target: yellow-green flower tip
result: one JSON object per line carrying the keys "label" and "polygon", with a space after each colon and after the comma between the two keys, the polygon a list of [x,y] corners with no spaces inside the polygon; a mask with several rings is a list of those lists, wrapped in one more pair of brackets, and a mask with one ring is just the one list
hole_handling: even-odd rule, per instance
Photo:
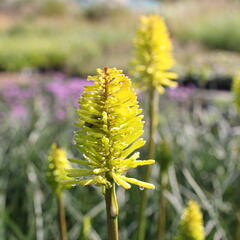
{"label": "yellow-green flower tip", "polygon": [[85,168],[77,168],[68,170],[68,176],[76,179],[72,181],[66,181],[65,184],[78,184],[83,186],[91,184],[96,184],[105,187],[111,187],[111,182],[115,181],[119,185],[127,189],[131,188],[130,184],[134,184],[144,188],[154,189],[154,185],[131,178],[125,176],[128,169],[146,165],[153,164],[155,160],[137,160],[139,156],[139,152],[134,151],[142,146],[146,143],[141,137],[143,130],[142,111],[139,107],[136,95],[132,87],[130,79],[123,74],[121,70],[107,67],[103,69],[97,69],[97,76],[88,76],[88,80],[94,81],[94,84],[90,86],[85,86],[84,91],[79,100],[80,107],[77,111],[80,120],[75,124],[81,129],[75,132],[75,138],[76,146],[83,154],[85,160],[80,160],[70,159],[75,163],[85,166]]}
{"label": "yellow-green flower tip", "polygon": [[65,151],[57,146],[58,145],[54,144],[51,146],[51,150],[50,153],[48,157],[48,168],[47,175],[49,184],[52,186],[55,191],[59,191],[61,190],[63,186],[61,183],[63,181],[69,180],[73,179],[69,177],[67,175],[66,169],[72,168],[67,158],[67,155]]}
{"label": "yellow-green flower tip", "polygon": [[233,80],[232,89],[233,97],[233,101],[235,106],[238,113],[240,113],[240,71],[234,76]]}
{"label": "yellow-green flower tip", "polygon": [[176,235],[176,240],[204,240],[204,234],[203,217],[199,206],[196,202],[192,201],[189,201],[188,204],[187,208],[185,209],[180,222],[177,237]]}
{"label": "yellow-green flower tip", "polygon": [[137,32],[136,38],[134,42],[135,52],[135,57],[132,62],[132,73],[137,82],[140,87],[147,89],[153,87],[157,89],[160,93],[164,92],[164,87],[168,86],[170,87],[174,87],[177,85],[176,81],[172,81],[177,78],[177,73],[167,71],[173,67],[174,61],[172,53],[172,46],[168,31],[163,18],[156,15],[142,16],[140,20],[140,25]]}

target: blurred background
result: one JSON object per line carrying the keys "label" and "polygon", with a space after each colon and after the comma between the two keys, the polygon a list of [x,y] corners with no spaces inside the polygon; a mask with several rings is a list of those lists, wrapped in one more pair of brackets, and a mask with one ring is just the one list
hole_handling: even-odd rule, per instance
{"label": "blurred background", "polygon": [[[240,182],[239,166],[240,132],[240,119],[232,104],[231,89],[232,78],[240,68],[240,1],[234,0],[110,0],[0,0],[0,239],[15,240],[38,239],[36,240],[58,239],[56,200],[46,180],[47,156],[52,143],[56,142],[67,150],[69,156],[81,158],[80,153],[75,150],[72,139],[76,118],[75,111],[78,98],[87,82],[86,75],[95,73],[95,68],[107,66],[121,68],[127,73],[129,69],[129,62],[133,56],[132,44],[140,15],[151,13],[159,14],[165,18],[174,44],[174,54],[176,61],[174,71],[179,74],[179,88],[168,89],[160,99],[159,129],[157,135],[157,163],[161,158],[160,141],[165,140],[170,147],[172,164],[169,170],[169,185],[165,195],[167,199],[167,231],[166,240],[174,239],[182,211],[188,200],[193,199],[200,203],[204,215],[206,240],[240,240],[240,195],[238,190]],[[83,228],[88,229],[89,240],[106,239],[105,222],[105,203],[100,190],[94,187],[76,188],[65,191],[66,214],[68,225],[69,240],[82,239]],[[137,224],[136,216],[139,204],[140,190],[134,186],[129,192],[118,188],[120,210],[120,239],[133,239]],[[147,210],[148,222],[153,223],[157,218],[159,195],[157,186],[156,191],[150,191],[150,200]],[[152,182],[159,186],[159,164],[155,163]],[[153,239],[157,226],[150,223],[147,229],[148,239]],[[148,113],[144,94],[139,93],[142,108]],[[132,171],[133,176],[142,176],[142,169]],[[142,148],[142,160],[146,153],[146,149]],[[145,118],[147,126],[149,120]],[[87,216],[90,221],[85,221]]]}

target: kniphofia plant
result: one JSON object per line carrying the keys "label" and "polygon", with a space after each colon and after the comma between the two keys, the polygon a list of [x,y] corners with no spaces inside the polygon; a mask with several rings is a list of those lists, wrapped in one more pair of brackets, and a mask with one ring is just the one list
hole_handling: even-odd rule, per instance
{"label": "kniphofia plant", "polygon": [[143,118],[142,111],[139,107],[136,95],[132,87],[130,79],[123,74],[121,70],[106,67],[102,70],[97,68],[97,76],[88,76],[88,80],[95,82],[90,86],[85,86],[84,91],[79,100],[79,108],[77,112],[80,120],[75,124],[80,128],[75,133],[75,142],[76,146],[83,154],[84,160],[69,159],[69,160],[82,166],[79,168],[75,168],[67,170],[68,176],[76,179],[65,181],[65,184],[85,186],[92,184],[100,186],[105,196],[107,214],[108,230],[108,240],[114,240],[118,239],[118,207],[116,193],[116,184],[121,186],[127,189],[131,188],[131,183],[143,188],[154,189],[154,185],[126,176],[127,170],[140,166],[153,164],[155,160],[137,160],[139,157],[139,152],[134,151],[143,146],[145,142],[141,137],[143,133]]}
{"label": "kniphofia plant", "polygon": [[49,184],[51,185],[56,195],[58,208],[58,218],[59,222],[60,238],[62,240],[67,240],[67,230],[65,217],[64,204],[62,193],[64,187],[61,181],[71,180],[71,178],[66,175],[66,173],[65,169],[69,169],[71,167],[67,158],[67,156],[66,152],[55,144],[51,145],[51,149],[50,153],[48,157],[48,167],[47,176]]}
{"label": "kniphofia plant", "polygon": [[[149,102],[149,131],[148,154],[148,158],[153,159],[155,150],[154,136],[156,129],[158,113],[158,93],[163,93],[166,86],[172,87],[176,86],[176,82],[172,80],[177,79],[177,74],[168,71],[174,65],[174,60],[172,54],[172,46],[167,28],[164,21],[161,17],[154,15],[149,16],[143,16],[140,20],[140,25],[137,31],[136,38],[134,42],[135,52],[135,57],[132,62],[132,73],[137,84],[142,88],[148,92]],[[147,192],[145,189],[142,193],[141,202],[139,213],[139,221],[137,237],[138,240],[144,240],[145,238],[146,219],[145,215],[145,211],[147,204]],[[147,166],[145,174],[144,181],[149,181],[151,176],[151,166]],[[162,238],[158,239],[164,239],[164,232],[161,232]]]}

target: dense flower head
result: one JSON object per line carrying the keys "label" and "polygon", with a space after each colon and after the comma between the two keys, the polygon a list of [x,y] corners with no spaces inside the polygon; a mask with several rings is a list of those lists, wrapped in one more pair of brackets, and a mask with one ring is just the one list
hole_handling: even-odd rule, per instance
{"label": "dense flower head", "polygon": [[236,109],[238,112],[239,114],[240,112],[240,73],[239,71],[233,79],[232,89],[233,97],[233,101],[235,105]]}
{"label": "dense flower head", "polygon": [[94,76],[89,76],[87,80],[94,81],[94,84],[90,86],[85,86],[84,91],[79,100],[80,109],[76,110],[80,120],[75,124],[81,129],[75,132],[75,140],[76,146],[83,154],[84,160],[69,159],[71,161],[77,163],[85,167],[67,170],[69,177],[74,177],[75,181],[66,181],[65,184],[76,184],[83,185],[96,184],[105,187],[111,187],[111,182],[115,181],[119,185],[127,189],[131,187],[129,183],[137,185],[141,187],[150,188],[154,188],[154,185],[137,180],[133,178],[126,177],[125,174],[129,168],[135,168],[138,166],[153,164],[155,160],[137,160],[139,153],[134,151],[144,145],[145,141],[141,137],[143,130],[142,111],[139,107],[136,95],[131,85],[130,79],[123,74],[121,70],[106,67],[102,70],[97,68],[98,75]]}
{"label": "dense flower head", "polygon": [[189,201],[188,203],[188,207],[185,209],[180,222],[179,227],[178,233],[176,239],[177,240],[204,240],[204,233],[203,220],[202,213],[201,213],[199,205],[195,202],[193,201]]}
{"label": "dense flower head", "polygon": [[66,152],[55,144],[54,143],[51,147],[51,149],[50,153],[48,157],[48,167],[47,176],[49,184],[53,187],[53,189],[57,192],[61,190],[63,186],[61,183],[61,181],[67,180],[71,180],[71,178],[67,176],[67,174],[65,170],[71,168],[69,161],[68,161]]}
{"label": "dense flower head", "polygon": [[155,14],[150,16],[145,16],[141,17],[140,22],[140,26],[137,32],[137,36],[134,42],[135,50],[135,57],[132,62],[133,67],[132,72],[136,80],[139,84],[139,86],[144,88],[155,87],[160,92],[164,92],[164,86],[176,86],[176,82],[172,80],[177,78],[177,74],[167,71],[174,65],[174,60],[172,54],[172,46],[167,28],[163,19]]}

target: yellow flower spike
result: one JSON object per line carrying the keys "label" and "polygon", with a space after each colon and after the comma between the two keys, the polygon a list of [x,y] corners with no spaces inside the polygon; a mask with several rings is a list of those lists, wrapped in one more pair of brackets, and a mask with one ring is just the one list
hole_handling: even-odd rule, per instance
{"label": "yellow flower spike", "polygon": [[235,105],[237,112],[240,113],[240,73],[239,71],[233,79],[232,89],[233,97],[233,101]]}
{"label": "yellow flower spike", "polygon": [[84,87],[84,92],[79,100],[80,107],[77,111],[79,119],[76,125],[80,128],[75,134],[76,147],[83,153],[84,160],[68,159],[83,166],[80,168],[67,170],[68,176],[76,179],[62,182],[66,185],[78,184],[83,186],[91,184],[101,185],[104,188],[110,188],[113,181],[127,189],[131,187],[129,183],[137,185],[141,187],[154,189],[154,185],[131,178],[124,177],[129,168],[135,168],[138,166],[153,164],[155,160],[137,160],[139,153],[134,151],[144,145],[145,141],[141,137],[143,130],[142,111],[139,107],[136,95],[132,87],[130,79],[121,72],[123,71],[113,68],[104,68],[103,70],[97,69],[98,75],[88,77],[88,80],[94,81],[93,85]]}
{"label": "yellow flower spike", "polygon": [[137,32],[136,38],[134,42],[135,52],[135,57],[132,62],[132,72],[135,79],[139,86],[140,87],[147,89],[151,87],[157,89],[159,93],[163,93],[166,86],[173,87],[178,84],[173,80],[177,78],[177,73],[168,72],[168,70],[172,68],[174,61],[172,54],[172,45],[170,40],[168,31],[163,18],[156,15],[152,15],[150,16],[145,16],[141,17],[140,22],[140,26]]}
{"label": "yellow flower spike", "polygon": [[50,153],[48,157],[48,168],[47,175],[48,181],[56,192],[61,191],[61,190],[63,186],[61,183],[63,181],[72,180],[72,178],[68,177],[67,174],[66,169],[72,168],[67,158],[67,155],[65,151],[57,146],[56,144],[52,144]]}
{"label": "yellow flower spike", "polygon": [[199,205],[195,202],[193,201],[189,201],[188,203],[188,207],[185,209],[180,222],[178,232],[176,238],[176,240],[204,240],[204,230],[202,213],[201,213]]}

